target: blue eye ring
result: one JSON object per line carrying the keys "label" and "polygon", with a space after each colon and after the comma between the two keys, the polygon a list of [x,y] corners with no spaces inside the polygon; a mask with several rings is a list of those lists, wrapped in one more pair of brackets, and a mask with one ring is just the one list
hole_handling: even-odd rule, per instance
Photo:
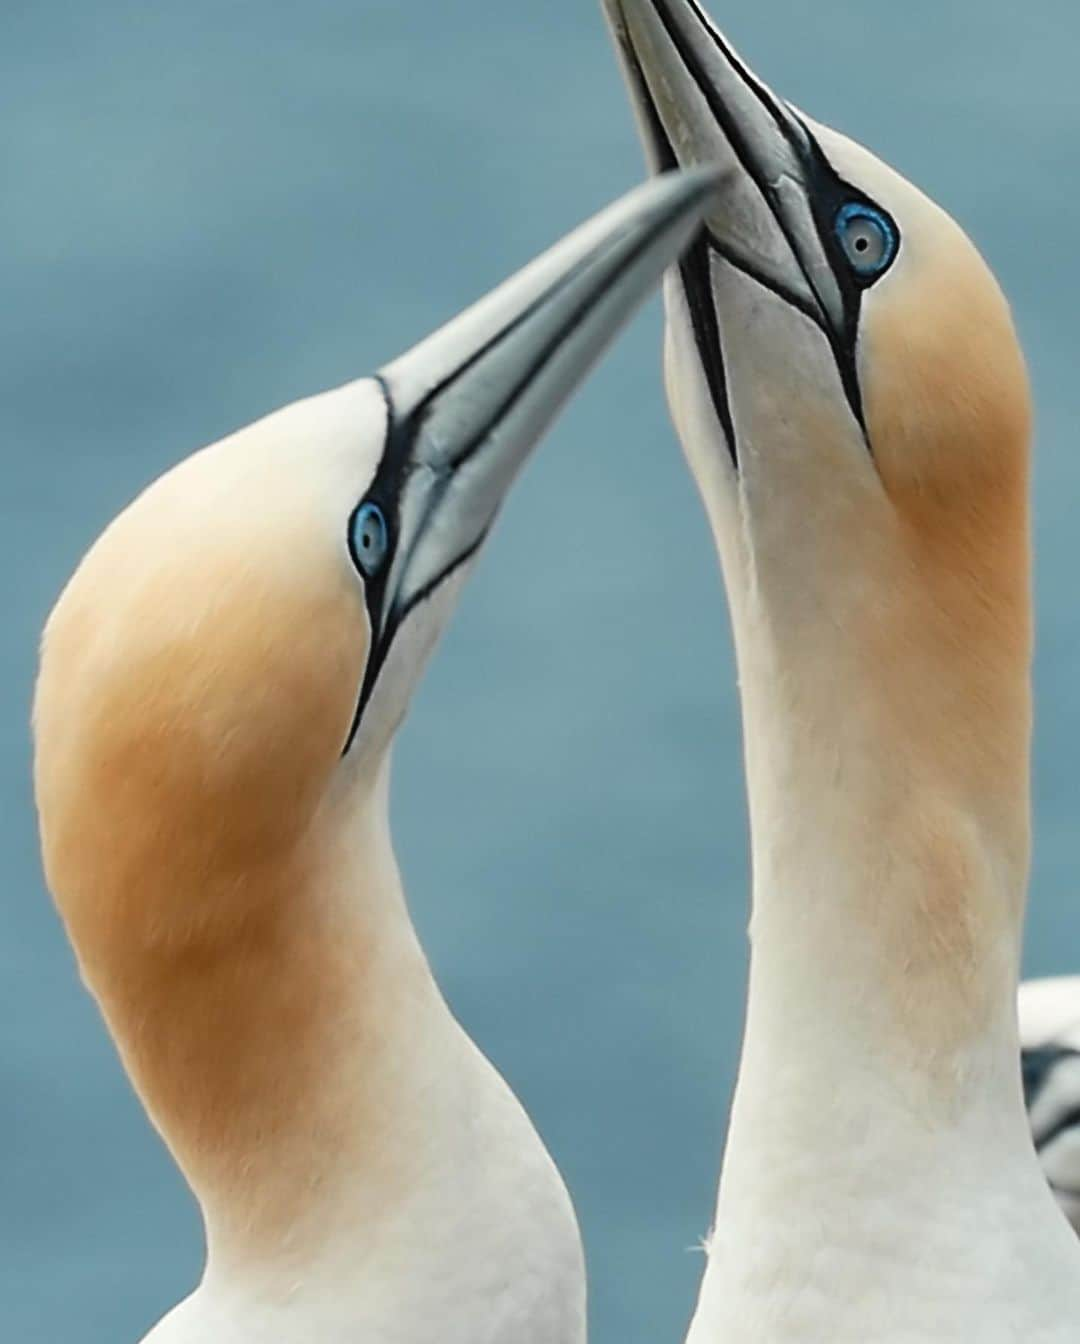
{"label": "blue eye ring", "polygon": [[383,569],[390,550],[390,530],[385,515],[379,505],[370,500],[361,504],[355,511],[350,521],[349,532],[349,547],[354,563],[362,575],[369,580],[376,578]]}
{"label": "blue eye ring", "polygon": [[849,202],[838,210],[834,224],[835,234],[845,259],[856,277],[866,282],[874,282],[891,267],[899,250],[899,234],[891,218],[880,209],[865,202]]}

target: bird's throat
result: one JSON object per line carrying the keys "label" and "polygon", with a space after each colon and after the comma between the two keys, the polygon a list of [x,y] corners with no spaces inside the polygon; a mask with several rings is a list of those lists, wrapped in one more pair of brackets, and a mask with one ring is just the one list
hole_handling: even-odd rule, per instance
{"label": "bird's throat", "polygon": [[879,1060],[893,1078],[907,1076],[932,1092],[940,1082],[942,1102],[963,1081],[964,1063],[980,1043],[997,1034],[1003,1049],[1011,1049],[1027,861],[1027,756],[1012,762],[984,793],[972,788],[966,767],[950,774],[947,751],[924,739],[917,724],[902,732],[892,703],[868,679],[860,684],[860,665],[836,659],[792,677],[762,663],[753,677],[742,676],[753,855],[752,976],[751,1016],[781,1014],[764,1035],[766,1044],[801,1035],[800,1052],[823,1068],[832,1042],[843,1042],[839,1060],[860,1049]]}
{"label": "bird's throat", "polygon": [[[401,1118],[411,1115],[429,1069],[439,1069],[432,1052],[453,1028],[407,916],[382,805],[326,817],[326,832],[311,838],[315,860],[239,875],[232,895],[244,917],[215,923],[201,937],[197,928],[141,946],[130,938],[97,940],[84,965],[137,1091],[200,1201],[217,1262],[311,1254],[312,1242],[333,1235],[335,1211],[342,1204],[352,1226],[378,1222],[378,1211],[398,1196],[384,1185],[412,1179],[399,1153]],[[141,897],[148,903],[160,896],[150,884]]]}

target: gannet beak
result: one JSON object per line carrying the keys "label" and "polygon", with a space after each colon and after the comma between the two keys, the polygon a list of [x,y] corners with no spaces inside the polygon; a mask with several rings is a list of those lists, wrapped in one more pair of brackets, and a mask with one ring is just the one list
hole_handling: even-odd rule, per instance
{"label": "gannet beak", "polygon": [[826,160],[807,120],[774,93],[748,69],[694,0],[605,0],[649,158],[655,169],[713,163],[723,175],[705,235],[682,262],[681,276],[696,341],[719,420],[733,445],[712,282],[712,262],[720,257],[809,317],[824,334],[832,348],[851,409],[860,426],[864,423],[855,359],[860,287],[840,252],[833,225],[837,209],[861,198],[860,190],[841,180]]}
{"label": "gannet beak", "polygon": [[366,596],[372,624],[372,644],[357,712],[357,723],[374,689],[396,632],[409,613],[479,550],[504,497],[536,443],[619,329],[694,235],[718,178],[713,169],[666,175],[632,192],[379,374],[388,409],[387,446],[365,501],[376,503],[389,523],[394,560]]}

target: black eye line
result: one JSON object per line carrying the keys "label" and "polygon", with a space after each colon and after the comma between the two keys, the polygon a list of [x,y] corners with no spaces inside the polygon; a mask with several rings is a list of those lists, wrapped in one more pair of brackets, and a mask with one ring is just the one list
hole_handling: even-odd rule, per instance
{"label": "black eye line", "polygon": [[708,241],[709,250],[732,268],[804,315],[821,333],[830,347],[847,402],[861,433],[868,452],[873,453],[865,420],[856,363],[857,327],[850,341],[838,334],[816,306],[770,277],[764,275],[750,267],[744,260],[722,246],[710,235]]}
{"label": "black eye line", "polygon": [[[380,629],[380,619],[400,529],[400,498],[408,474],[407,465],[413,434],[411,417],[403,423],[398,415],[386,380],[378,374],[373,377],[382,394],[387,415],[386,446],[371,486],[350,515],[347,530],[347,543],[352,563],[364,581],[363,591],[369,626],[369,646],[368,657],[351,724],[341,755],[348,753],[357,734],[363,709],[385,658],[385,632]],[[374,576],[367,575],[356,548],[356,520],[361,510],[369,503],[375,504],[382,513],[387,531],[387,546],[382,564]]]}
{"label": "black eye line", "polygon": [[[500,330],[427,393],[405,416],[399,415],[387,378],[381,373],[373,376],[383,396],[387,416],[386,447],[368,491],[350,516],[348,535],[349,554],[360,575],[365,574],[353,542],[355,516],[370,501],[380,508],[386,521],[388,537],[386,557],[376,577],[365,582],[365,602],[368,610],[371,646],[355,713],[342,755],[348,752],[358,732],[360,720],[388,652],[394,632],[415,606],[475,553],[483,536],[402,608],[387,613],[385,622],[380,621],[400,532],[402,495],[411,475],[410,460],[415,441],[430,410],[438,398],[494,348],[533,316],[535,312],[573,282],[589,259],[585,259],[561,280],[556,290],[546,292],[519,314],[509,326]],[[485,425],[464,445],[450,465],[451,473],[485,441],[493,426],[512,408],[535,376],[536,368],[528,370]],[[625,264],[630,265],[652,241],[651,237],[644,239]],[[565,333],[557,333],[541,363],[560,345]],[[568,326],[580,317],[577,309],[568,319]]]}
{"label": "black eye line", "polygon": [[[469,548],[450,562],[400,606],[395,605],[381,624],[386,585],[392,568],[399,522],[401,488],[391,491],[395,509],[395,525],[391,528],[386,509],[378,499],[388,497],[385,492],[376,498],[375,491],[382,468],[381,464],[372,486],[351,516],[352,521],[367,503],[376,503],[382,510],[388,531],[388,545],[378,576],[365,582],[365,602],[369,616],[370,643],[368,657],[351,725],[341,754],[347,756],[357,735],[363,714],[385,661],[397,629],[409,614],[477,553],[486,539],[489,529],[485,528]],[[421,417],[414,414],[402,420],[398,415],[387,383],[380,374],[374,378],[382,390],[387,412],[387,446],[383,460],[400,461],[402,453],[408,454]],[[357,562],[353,538],[355,528],[350,520],[349,533],[349,552],[363,577],[363,569]]]}
{"label": "black eye line", "polygon": [[[788,105],[779,105],[735,58],[710,25],[705,25],[723,57],[776,124],[803,167],[812,220],[838,286],[842,306],[843,330],[835,331],[825,315],[826,307],[819,295],[770,183],[761,176],[738,122],[695,59],[665,3],[657,0],[657,13],[686,70],[711,111],[744,172],[757,187],[822,313],[810,313],[803,302],[797,306],[813,320],[830,344],[848,403],[870,449],[861,390],[857,376],[856,347],[862,288],[854,283],[851,265],[840,250],[833,227],[834,212],[844,201],[866,199],[859,191],[844,184],[829,163],[806,125]],[[635,53],[636,73],[656,131],[669,154],[675,154]],[[791,294],[740,262],[736,263],[710,233],[709,242],[717,252],[785,301],[791,302]]]}
{"label": "black eye line", "polygon": [[842,330],[832,334],[834,354],[849,402],[871,452],[857,365],[857,343],[863,291],[867,286],[859,282],[853,266],[841,247],[836,234],[835,223],[838,214],[845,204],[856,202],[868,203],[862,193],[846,183],[835,173],[808,127],[800,121],[805,139],[800,154],[808,187],[807,195],[812,219],[820,242],[838,286],[842,307]]}
{"label": "black eye line", "polygon": [[[401,498],[412,473],[411,459],[415,442],[428,414],[437,399],[493,349],[571,285],[591,262],[587,256],[562,278],[556,288],[544,292],[426,394],[404,417],[399,414],[387,379],[382,373],[373,376],[384,398],[387,417],[386,447],[370,487],[350,518],[348,545],[351,557],[362,575],[352,536],[356,512],[370,501],[381,508],[388,528],[387,557],[375,579],[365,584],[365,599],[369,616],[371,647],[354,718],[342,755],[347,753],[358,731],[360,720],[388,652],[395,630],[413,609],[475,553],[487,531],[464,553],[450,561],[444,570],[402,606],[387,613],[385,621],[380,621],[401,529]],[[447,466],[445,490],[452,475],[479,447],[530,387],[537,373],[561,347],[567,334],[579,320],[589,300],[584,298],[573,310],[531,367],[527,368],[492,413],[489,421],[479,427]],[[624,271],[634,264],[654,241],[655,233],[649,232],[622,263]]]}
{"label": "black eye line", "polygon": [[[382,394],[387,414],[386,446],[371,486],[349,517],[348,546],[353,563],[364,580],[364,593],[369,622],[369,652],[352,722],[341,753],[347,755],[356,737],[364,711],[386,659],[396,631],[403,620],[481,546],[487,531],[462,555],[456,558],[402,606],[395,605],[382,620],[386,594],[400,534],[401,498],[411,473],[409,463],[417,435],[437,392],[448,387],[476,361],[472,358],[424,398],[413,411],[403,417],[399,414],[387,381],[382,374],[373,377]],[[383,562],[374,578],[366,577],[355,548],[355,520],[360,511],[371,502],[381,509],[387,530],[387,546]]]}
{"label": "black eye line", "polygon": [[[893,218],[859,189],[839,177],[803,119],[791,106],[775,98],[738,59],[695,0],[688,1],[722,57],[765,110],[803,167],[812,222],[839,289],[842,311],[842,330],[835,330],[825,315],[826,307],[816,289],[769,182],[762,179],[736,120],[696,62],[664,0],[656,0],[657,13],[687,72],[716,119],[740,165],[755,184],[820,307],[820,313],[785,288],[756,273],[708,234],[709,249],[812,319],[829,342],[849,405],[871,452],[857,368],[857,343],[862,294],[888,271],[899,252],[903,237]],[[841,247],[835,231],[836,213],[846,204],[861,204],[886,219],[892,230],[893,253],[888,264],[872,274],[858,273]],[[721,424],[731,424],[727,387],[719,397],[714,383],[722,376],[723,361],[718,340],[709,329],[717,324],[701,321],[701,264],[688,258],[680,268],[698,346]],[[660,167],[677,167],[678,162],[632,42],[624,37],[622,47],[639,92]]]}
{"label": "black eye line", "polygon": [[[719,320],[712,294],[711,259],[711,239],[704,233],[684,255],[679,266],[679,273],[690,316],[695,339],[710,395],[736,472],[740,465],[738,441],[727,383],[725,358]],[[711,352],[707,358],[704,353],[705,349]]]}
{"label": "black eye line", "polygon": [[[687,304],[695,343],[713,407],[721,427],[735,470],[739,468],[738,443],[727,386],[724,357],[717,313],[712,299],[708,234],[703,229],[678,262],[678,272]],[[660,118],[635,49],[629,41],[622,40],[622,48],[628,69],[639,90],[640,104],[648,121],[657,170],[662,172],[678,170],[679,162]]]}
{"label": "black eye line", "polygon": [[[782,234],[811,291],[816,294],[812,279],[807,271],[777,202],[773,184],[761,177],[755,165],[753,153],[738,122],[723,99],[719,97],[706,72],[699,67],[696,58],[663,0],[656,0],[656,9],[669,39],[677,52],[687,73],[696,86],[717,122],[742,169],[757,188]],[[735,59],[733,55],[707,22],[706,27],[725,59],[778,126],[797,154],[805,159],[801,147],[783,124],[777,105],[765,96],[763,89]],[[653,103],[651,92],[645,84],[649,102]]]}
{"label": "black eye line", "polygon": [[[868,286],[860,276],[856,282],[854,325],[852,319],[852,294],[845,282],[851,280],[849,259],[837,248],[832,219],[822,205],[825,195],[838,194],[836,209],[847,203],[863,204],[890,218],[860,190],[844,182],[833,169],[803,119],[789,105],[775,98],[737,57],[695,0],[689,0],[690,6],[723,58],[763,107],[803,167],[808,185],[814,187],[808,194],[812,218],[827,256],[831,259],[844,306],[845,330],[857,324],[858,296]],[[706,73],[697,66],[693,50],[688,47],[663,0],[657,0],[657,12],[686,70],[716,118],[739,163],[760,192],[785,240],[810,289],[825,308],[793,238],[771,182],[761,177],[738,123],[722,99],[718,98]],[[661,138],[671,147],[635,52],[633,56],[640,84]],[[739,268],[757,279],[761,279],[743,263]],[[863,421],[860,396],[856,411],[861,425]],[[896,239],[900,233],[890,217]]]}
{"label": "black eye line", "polygon": [[[696,0],[688,0],[689,5],[710,37],[723,59],[735,72],[768,113],[782,136],[800,160],[806,157],[807,142],[813,140],[804,122],[789,104],[774,95],[741,60],[716,27],[709,15]],[[703,84],[697,73],[688,65],[688,70],[704,93],[707,80]],[[764,189],[753,172],[747,169],[764,194]],[[812,284],[807,276],[808,283],[813,290]],[[784,224],[778,220],[782,230]]]}
{"label": "black eye line", "polygon": [[[804,165],[808,179],[812,178],[814,190],[809,193],[811,211],[821,244],[831,261],[845,300],[846,318],[850,321],[853,315],[857,319],[862,294],[876,283],[894,262],[900,250],[902,233],[891,214],[860,189],[840,176],[829,162],[817,141],[806,126],[800,121],[805,136]],[[892,254],[888,265],[872,276],[861,275],[853,270],[840,245],[836,232],[836,222],[841,211],[850,207],[862,207],[869,217],[882,220],[891,234]]]}

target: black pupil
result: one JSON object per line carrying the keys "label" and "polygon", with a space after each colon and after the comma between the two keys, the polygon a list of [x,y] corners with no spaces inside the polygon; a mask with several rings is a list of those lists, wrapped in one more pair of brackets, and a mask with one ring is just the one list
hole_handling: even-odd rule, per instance
{"label": "black pupil", "polygon": [[858,252],[865,252],[869,247],[869,240],[864,236],[858,236],[855,242],[855,247]]}
{"label": "black pupil", "polygon": [[373,513],[369,513],[365,520],[361,531],[360,542],[363,551],[368,552],[379,549],[382,533],[380,519]]}

